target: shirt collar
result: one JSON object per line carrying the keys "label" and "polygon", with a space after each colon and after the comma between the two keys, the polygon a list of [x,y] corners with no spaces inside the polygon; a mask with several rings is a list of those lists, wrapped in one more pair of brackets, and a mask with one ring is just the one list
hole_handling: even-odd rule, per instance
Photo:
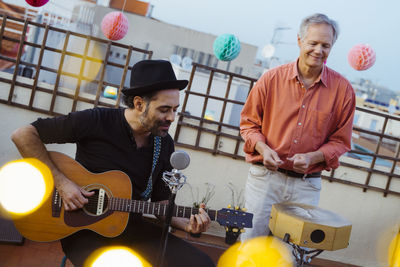
{"label": "shirt collar", "polygon": [[[300,81],[300,79],[297,66],[299,59],[298,57],[297,59],[294,63],[293,61],[291,69],[289,76],[288,76],[290,80],[295,79],[299,81]],[[328,72],[327,67],[324,63],[322,70],[322,71],[319,77],[315,83],[317,83],[321,81],[324,86],[327,87],[327,80]]]}

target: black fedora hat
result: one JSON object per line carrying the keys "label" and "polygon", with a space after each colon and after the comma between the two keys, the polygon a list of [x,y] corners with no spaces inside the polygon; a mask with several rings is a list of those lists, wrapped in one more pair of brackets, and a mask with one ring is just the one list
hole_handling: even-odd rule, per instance
{"label": "black fedora hat", "polygon": [[124,89],[122,91],[125,95],[130,96],[139,96],[147,94],[156,91],[170,89],[177,89],[181,90],[185,88],[188,84],[188,80],[177,80],[171,64],[169,61],[161,60],[144,60],[140,61],[133,66],[131,71],[130,88]]}

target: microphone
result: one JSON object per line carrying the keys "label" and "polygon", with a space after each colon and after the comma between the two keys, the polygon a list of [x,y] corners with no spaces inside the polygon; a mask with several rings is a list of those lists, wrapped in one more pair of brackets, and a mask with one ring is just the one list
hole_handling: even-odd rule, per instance
{"label": "microphone", "polygon": [[162,178],[164,181],[170,188],[173,193],[176,193],[178,189],[180,189],[186,182],[186,176],[182,174],[180,170],[186,169],[190,162],[190,158],[186,151],[180,150],[179,150],[172,153],[170,159],[171,166],[173,167],[173,170],[169,172],[170,171],[165,171]]}
{"label": "microphone", "polygon": [[181,150],[177,150],[171,154],[170,161],[171,164],[174,169],[178,170],[182,170],[186,168],[190,163],[190,158],[186,151]]}
{"label": "microphone", "polygon": [[189,165],[190,161],[190,156],[184,151],[180,150],[172,153],[170,159],[170,163],[173,168],[172,172],[166,171],[163,174],[162,180],[165,182],[171,191],[171,194],[169,198],[167,209],[166,217],[161,238],[160,247],[160,255],[158,261],[161,263],[155,266],[162,266],[163,260],[165,255],[167,242],[168,238],[168,232],[172,217],[175,205],[175,199],[177,192],[186,182],[186,176],[182,174],[180,170],[185,169]]}

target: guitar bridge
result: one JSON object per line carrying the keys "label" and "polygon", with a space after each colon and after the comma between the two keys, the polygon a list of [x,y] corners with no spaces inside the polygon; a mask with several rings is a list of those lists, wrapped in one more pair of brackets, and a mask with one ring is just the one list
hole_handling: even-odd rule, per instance
{"label": "guitar bridge", "polygon": [[62,202],[61,197],[58,192],[56,188],[54,188],[52,196],[52,217],[60,217]]}
{"label": "guitar bridge", "polygon": [[96,215],[101,215],[103,214],[104,200],[105,194],[105,190],[101,188],[100,188],[98,192],[98,197],[97,210]]}

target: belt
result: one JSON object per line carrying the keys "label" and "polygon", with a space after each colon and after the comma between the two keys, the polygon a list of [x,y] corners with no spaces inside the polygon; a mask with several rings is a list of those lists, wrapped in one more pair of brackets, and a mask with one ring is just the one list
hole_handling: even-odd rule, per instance
{"label": "belt", "polygon": [[305,177],[304,174],[295,172],[296,171],[289,170],[278,168],[278,171],[285,174],[286,175],[291,177],[300,178],[316,178],[321,177],[321,172],[308,173]]}

